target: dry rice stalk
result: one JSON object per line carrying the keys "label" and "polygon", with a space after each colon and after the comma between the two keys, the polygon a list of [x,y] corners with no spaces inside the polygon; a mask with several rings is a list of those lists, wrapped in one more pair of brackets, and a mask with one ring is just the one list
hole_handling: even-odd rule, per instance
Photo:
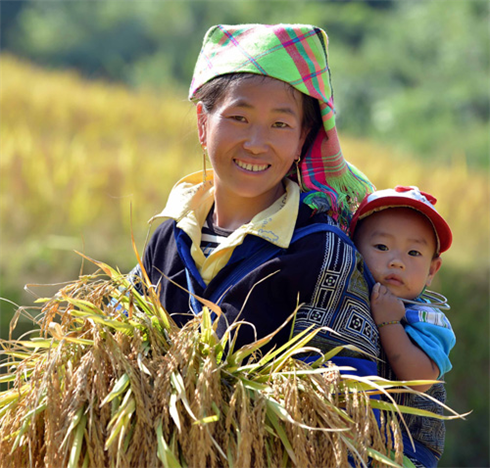
{"label": "dry rice stalk", "polygon": [[369,397],[390,390],[396,383],[343,377],[336,366],[320,362],[309,365],[292,358],[316,332],[308,331],[294,339],[283,349],[261,357],[260,348],[268,339],[225,354],[229,337],[217,338],[208,308],[181,328],[177,327],[150,289],[147,296],[138,295],[126,277],[98,262],[105,273],[82,277],[60,289],[53,297],[46,299],[38,320],[41,330],[36,339],[2,342],[8,373],[1,379],[11,387],[0,393],[0,467],[158,467],[258,467],[289,466],[294,467],[347,466],[350,460],[357,466],[366,466],[372,456],[379,467],[385,464],[397,465],[387,461],[390,449],[394,451],[398,465],[402,462],[402,440],[395,406],[383,402],[379,428],[372,407],[380,406]]}

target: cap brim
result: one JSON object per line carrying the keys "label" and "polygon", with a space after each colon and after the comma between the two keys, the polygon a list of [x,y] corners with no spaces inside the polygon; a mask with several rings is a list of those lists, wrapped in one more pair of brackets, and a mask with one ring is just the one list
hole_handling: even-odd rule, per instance
{"label": "cap brim", "polygon": [[410,208],[420,212],[426,216],[432,224],[437,237],[438,245],[438,254],[448,250],[452,243],[452,233],[449,226],[441,215],[434,209],[427,206],[424,202],[409,198],[402,196],[384,196],[360,205],[358,210],[352,220],[350,227],[351,235],[354,234],[358,222],[376,212],[391,208]]}

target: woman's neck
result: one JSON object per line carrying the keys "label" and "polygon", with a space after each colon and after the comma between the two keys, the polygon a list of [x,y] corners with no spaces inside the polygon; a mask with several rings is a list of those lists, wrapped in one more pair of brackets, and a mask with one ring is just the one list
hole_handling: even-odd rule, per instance
{"label": "woman's neck", "polygon": [[279,184],[276,190],[264,196],[254,198],[236,197],[231,197],[217,189],[215,192],[215,200],[213,220],[215,225],[226,230],[236,230],[241,226],[248,223],[259,213],[263,211],[273,204],[276,200],[284,194],[285,190],[283,184]]}

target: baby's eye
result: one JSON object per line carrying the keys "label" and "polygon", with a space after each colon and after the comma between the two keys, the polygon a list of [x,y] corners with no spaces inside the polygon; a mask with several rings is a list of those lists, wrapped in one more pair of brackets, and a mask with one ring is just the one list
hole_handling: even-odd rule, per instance
{"label": "baby's eye", "polygon": [[386,245],[382,244],[377,244],[373,247],[375,247],[375,249],[382,251],[388,251],[388,247]]}
{"label": "baby's eye", "polygon": [[410,250],[408,253],[409,256],[413,256],[415,257],[423,255],[418,251],[414,250]]}

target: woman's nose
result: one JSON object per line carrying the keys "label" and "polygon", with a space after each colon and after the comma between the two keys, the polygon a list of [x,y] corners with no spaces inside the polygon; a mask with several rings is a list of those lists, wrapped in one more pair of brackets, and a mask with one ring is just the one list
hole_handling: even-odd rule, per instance
{"label": "woman's nose", "polygon": [[245,149],[253,154],[258,154],[266,151],[268,142],[267,137],[267,132],[263,129],[257,126],[253,126],[249,131],[246,136],[245,140],[243,144],[244,149]]}

